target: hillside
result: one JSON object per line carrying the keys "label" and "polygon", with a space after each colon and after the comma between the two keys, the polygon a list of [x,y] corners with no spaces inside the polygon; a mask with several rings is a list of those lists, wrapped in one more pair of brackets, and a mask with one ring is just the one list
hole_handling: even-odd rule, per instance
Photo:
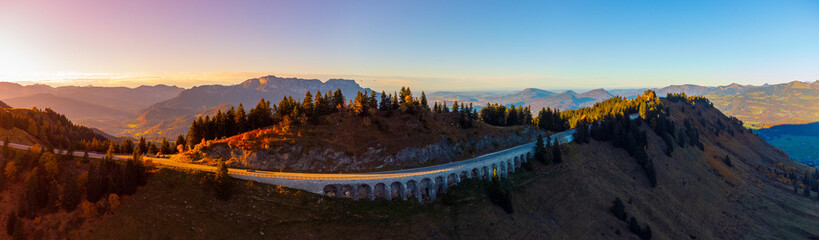
{"label": "hillside", "polygon": [[24,144],[30,144],[34,143],[57,148],[62,148],[85,149],[87,147],[94,151],[103,152],[108,148],[108,141],[106,137],[97,133],[93,129],[74,124],[64,115],[58,113],[50,109],[41,110],[37,109],[3,108],[0,112],[0,132],[0,140],[10,137],[10,142]]}
{"label": "hillside", "polygon": [[785,84],[770,85],[749,89],[737,95],[707,94],[717,108],[744,121],[748,127],[763,128],[784,124],[799,124],[815,122],[819,121],[819,82],[809,83],[795,81]]}
{"label": "hillside", "polygon": [[220,161],[226,161],[230,167],[306,172],[354,172],[388,170],[425,166],[455,161],[534,141],[539,131],[529,126],[497,127],[480,122],[471,128],[461,128],[459,113],[436,114],[410,114],[397,111],[389,111],[366,117],[361,117],[349,112],[334,113],[323,117],[320,124],[299,125],[284,123],[280,123],[268,128],[244,133],[225,139],[210,141],[176,159],[185,162],[193,162],[214,165]]}
{"label": "hillside", "polygon": [[1,101],[0,102],[0,108],[10,108],[12,107],[7,104]]}
{"label": "hillside", "polygon": [[[139,239],[163,237],[170,239],[209,238],[240,239],[359,239],[364,238],[409,239],[637,239],[637,235],[630,232],[627,223],[617,218],[610,210],[616,197],[623,200],[625,214],[635,218],[640,228],[650,227],[653,239],[816,239],[819,235],[819,203],[794,192],[790,185],[783,184],[785,171],[798,173],[808,168],[787,158],[783,153],[749,132],[709,105],[662,100],[669,114],[668,118],[681,127],[687,119],[699,134],[704,149],[685,144],[666,156],[664,140],[655,134],[647,124],[641,123],[639,129],[648,133],[647,153],[655,162],[658,186],[651,187],[643,170],[627,152],[608,143],[592,140],[585,144],[571,143],[563,147],[563,162],[559,164],[534,163],[530,170],[522,168],[499,185],[508,195],[512,211],[506,211],[491,200],[492,184],[467,181],[453,188],[436,202],[422,205],[411,201],[354,201],[324,197],[304,192],[236,181],[236,195],[229,201],[214,200],[210,191],[200,185],[200,175],[161,170],[146,187],[131,198],[141,200],[127,202],[97,225],[83,228],[88,239]],[[816,191],[810,197],[817,198]]]}
{"label": "hillside", "polygon": [[55,111],[63,113],[70,119],[75,121],[89,119],[103,120],[110,119],[126,119],[135,117],[135,115],[112,108],[102,106],[69,98],[56,96],[48,93],[42,93],[38,94],[7,99],[4,101],[19,108],[30,108],[35,107],[44,109],[49,108]]}
{"label": "hillside", "polygon": [[185,119],[190,118],[223,104],[237,106],[241,103],[247,106],[257,103],[262,98],[276,102],[286,96],[301,96],[307,91],[320,91],[324,93],[340,89],[347,96],[353,96],[356,92],[365,90],[352,80],[332,79],[325,82],[315,79],[281,78],[274,76],[266,76],[247,80],[239,84],[226,86],[222,85],[215,85],[199,86],[183,91],[177,96],[171,99],[151,105],[140,112],[137,121],[137,125],[128,131],[134,137],[145,136],[151,138],[165,137],[169,139],[177,135],[157,134],[147,130],[161,125],[168,127],[164,132],[173,133],[184,132],[186,126],[178,126],[172,123],[181,118]]}
{"label": "hillside", "polygon": [[71,120],[77,123],[94,128],[100,129],[105,132],[118,136],[124,135],[128,128],[127,124],[135,119],[139,111],[155,103],[169,99],[177,95],[184,89],[173,86],[162,85],[150,86],[142,86],[134,88],[118,87],[71,86],[53,87],[41,84],[24,86],[16,83],[0,82],[0,98],[16,107],[23,108],[37,107],[41,109],[50,108],[65,115]]}

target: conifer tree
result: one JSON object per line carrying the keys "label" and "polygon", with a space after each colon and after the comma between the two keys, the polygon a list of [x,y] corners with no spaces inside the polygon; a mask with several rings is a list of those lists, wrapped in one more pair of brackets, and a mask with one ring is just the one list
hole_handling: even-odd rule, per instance
{"label": "conifer tree", "polygon": [[125,154],[129,154],[133,153],[135,147],[133,141],[130,139],[125,139],[121,145],[120,148],[119,152]]}
{"label": "conifer tree", "polygon": [[161,142],[160,151],[163,154],[170,154],[172,153],[172,149],[168,140],[164,138],[163,138]]}
{"label": "conifer tree", "polygon": [[140,137],[140,139],[137,146],[137,149],[139,149],[138,154],[142,154],[146,153],[148,149],[148,145],[146,140],[144,137]]}
{"label": "conifer tree", "polygon": [[336,89],[333,94],[333,104],[336,109],[336,111],[341,110],[345,108],[345,99],[340,89]]}
{"label": "conifer tree", "polygon": [[394,92],[392,100],[392,109],[395,110],[399,109],[400,106],[398,98],[398,94],[395,92]]}
{"label": "conifer tree", "polygon": [[325,100],[320,90],[317,90],[313,106],[313,115],[316,116],[322,115],[326,114],[326,105]]}
{"label": "conifer tree", "polygon": [[224,162],[220,161],[217,166],[217,170],[214,176],[214,185],[217,198],[223,200],[228,200],[232,193],[232,186],[229,178],[228,169]]}
{"label": "conifer tree", "polygon": [[311,93],[309,92],[311,91],[307,91],[302,101],[302,108],[303,112],[308,114],[309,115],[314,111],[313,98]]}
{"label": "conifer tree", "polygon": [[377,108],[381,111],[386,111],[390,109],[391,107],[389,106],[390,102],[390,100],[388,100],[388,97],[384,90],[382,92],[380,98],[379,107]]}
{"label": "conifer tree", "polygon": [[424,111],[429,111],[429,108],[427,99],[424,91],[422,91],[421,98],[421,105]]}
{"label": "conifer tree", "polygon": [[547,159],[545,155],[545,149],[544,140],[542,136],[543,135],[538,135],[538,136],[535,147],[535,153],[534,155],[535,159],[543,163],[548,164]]}
{"label": "conifer tree", "polygon": [[[234,120],[235,124],[236,132],[239,133],[245,132],[249,130],[248,121],[243,105],[240,103],[236,110]],[[182,143],[176,143],[176,145],[180,145]],[[182,137],[181,134],[180,137]]]}
{"label": "conifer tree", "polygon": [[551,151],[553,155],[552,157],[552,161],[553,161],[556,163],[562,163],[562,156],[561,150],[559,146],[560,145],[556,143],[552,146],[552,150]]}
{"label": "conifer tree", "polygon": [[8,159],[12,158],[9,156],[11,155],[10,142],[9,137],[7,136],[4,141],[3,148],[3,154],[4,158]]}
{"label": "conifer tree", "polygon": [[175,142],[174,141],[174,145],[178,147],[180,145],[185,146],[187,145],[186,140],[183,135],[178,135],[178,136]]}

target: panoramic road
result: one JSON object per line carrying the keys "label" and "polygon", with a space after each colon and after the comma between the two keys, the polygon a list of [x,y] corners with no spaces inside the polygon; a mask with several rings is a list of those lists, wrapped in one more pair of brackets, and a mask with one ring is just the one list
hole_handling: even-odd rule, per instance
{"label": "panoramic road", "polygon": [[[229,174],[276,179],[330,180],[363,180],[382,179],[404,177],[408,177],[448,171],[458,168],[463,165],[489,160],[496,156],[526,148],[534,147],[534,143],[529,143],[476,157],[471,159],[443,164],[417,168],[378,172],[360,173],[305,173],[262,171],[249,172],[245,169],[229,168]],[[144,159],[151,160],[153,163],[165,166],[191,170],[215,172],[217,167],[204,165],[178,162],[166,158],[144,157]],[[573,139],[574,129],[573,129],[551,135],[551,140],[561,144],[570,143]],[[26,150],[31,146],[21,144],[9,143],[10,147]],[[105,154],[89,152],[89,157],[99,159],[103,159]],[[123,155],[117,155],[113,159],[123,161],[128,159],[131,156]],[[85,152],[74,152],[74,156],[82,157]],[[631,120],[639,116],[635,114],[631,114]],[[64,153],[64,150],[57,152]],[[0,144],[4,144],[1,140]]]}
{"label": "panoramic road", "polygon": [[[465,164],[483,161],[505,153],[528,147],[534,147],[533,142],[515,147],[487,154],[467,160],[425,167],[381,172],[357,173],[306,173],[284,172],[262,171],[249,172],[245,169],[228,168],[231,175],[241,175],[267,178],[290,179],[319,180],[363,180],[405,177],[448,171]],[[173,167],[192,170],[215,172],[217,167],[204,165],[178,162],[166,158],[144,157],[144,159],[153,161],[153,163],[169,167]],[[557,139],[561,144],[571,142],[574,129],[552,135],[553,139]],[[31,146],[13,143],[9,146],[17,149],[28,150]],[[102,159],[106,155],[99,153],[89,152],[89,157],[98,159]],[[117,155],[113,159],[123,161],[127,160],[130,156],[124,155]],[[74,156],[82,157],[85,152],[74,152]],[[62,150],[57,153],[63,153],[66,151]],[[4,144],[1,140],[0,144]]]}

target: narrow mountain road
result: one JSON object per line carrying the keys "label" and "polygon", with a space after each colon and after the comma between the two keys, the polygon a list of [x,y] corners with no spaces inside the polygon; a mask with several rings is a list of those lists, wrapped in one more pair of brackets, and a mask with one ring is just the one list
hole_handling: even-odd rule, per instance
{"label": "narrow mountain road", "polygon": [[[244,169],[229,168],[229,174],[238,178],[260,180],[263,182],[275,182],[275,180],[304,180],[327,181],[349,181],[403,178],[417,176],[422,176],[452,171],[468,166],[496,160],[496,158],[519,152],[526,151],[535,146],[533,142],[476,157],[471,159],[443,164],[417,168],[390,171],[363,173],[300,173],[288,172],[256,171],[250,172]],[[183,169],[212,172],[216,172],[216,167],[204,165],[178,162],[166,158],[144,157],[144,159],[149,160],[155,164]],[[574,128],[573,129],[551,135],[551,140],[559,144],[565,144],[573,141]],[[27,150],[32,146],[10,143],[9,146],[17,149]],[[89,157],[99,159],[104,158],[105,154],[89,152]],[[113,159],[123,161],[127,160],[129,156],[125,155],[117,155]],[[73,155],[79,157],[83,156],[85,152],[74,152]],[[636,113],[630,115],[631,120],[640,117]],[[59,150],[58,153],[64,153],[64,150]],[[1,140],[0,144],[4,144]]]}

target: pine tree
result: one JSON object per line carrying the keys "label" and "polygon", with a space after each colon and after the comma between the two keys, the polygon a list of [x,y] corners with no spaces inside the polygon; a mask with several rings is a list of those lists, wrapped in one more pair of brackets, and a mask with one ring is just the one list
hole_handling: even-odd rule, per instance
{"label": "pine tree", "polygon": [[24,183],[25,189],[22,199],[19,212],[24,213],[29,217],[33,217],[36,211],[40,209],[40,196],[39,198],[40,192],[44,192],[40,188],[39,184],[38,169],[36,166],[27,176]]}
{"label": "pine tree", "polygon": [[535,159],[543,163],[548,164],[547,159],[545,155],[545,151],[544,140],[542,136],[543,135],[538,135],[538,136],[535,147]]}
{"label": "pine tree", "polygon": [[336,111],[341,110],[345,108],[345,99],[340,89],[338,89],[334,91],[333,96],[333,104],[336,110]]}
{"label": "pine tree", "polygon": [[459,112],[459,105],[457,100],[455,100],[452,106],[452,110],[450,111],[455,112],[457,112],[455,113]]}
{"label": "pine tree", "polygon": [[139,154],[143,154],[146,153],[148,149],[148,145],[146,140],[144,137],[140,137],[139,143],[138,143],[137,147],[140,151],[136,152]]}
{"label": "pine tree", "polygon": [[[110,144],[105,156],[104,160],[107,161],[112,161],[114,157],[116,151],[113,144]],[[134,152],[134,154],[139,154],[136,152]]]}
{"label": "pine tree", "polygon": [[[242,104],[240,103],[235,113],[235,118],[234,122],[237,134],[238,133],[240,133],[245,132],[249,130],[248,122],[247,118],[246,113]],[[179,143],[174,143],[177,145],[182,145]],[[180,137],[182,137],[181,134]]]}
{"label": "pine tree", "polygon": [[62,208],[69,212],[73,211],[77,207],[81,200],[81,194],[77,184],[77,177],[70,173],[66,173],[63,181],[64,184],[62,200],[61,204]]}
{"label": "pine tree", "polygon": [[163,138],[161,142],[160,150],[161,154],[170,154],[172,153],[172,149],[168,140],[164,138]]}
{"label": "pine tree", "polygon": [[551,151],[553,155],[552,157],[552,161],[559,164],[560,163],[562,163],[562,156],[561,150],[559,146],[559,144],[555,143],[552,147]]}
{"label": "pine tree", "polygon": [[[248,115],[248,121],[249,129],[257,129],[269,126],[272,122],[272,111],[270,107],[270,103],[262,98],[255,107],[251,109]],[[281,105],[289,104],[288,107],[295,107],[292,100],[285,97],[279,105],[280,106],[279,110],[282,111],[283,106]],[[290,113],[289,112],[283,111],[285,115]]]}
{"label": "pine tree", "polygon": [[11,155],[10,142],[9,137],[7,136],[4,141],[3,148],[3,154],[4,158],[8,159],[12,158],[9,156]]}
{"label": "pine tree", "polygon": [[181,144],[183,147],[187,145],[186,142],[186,141],[183,135],[179,135],[174,143],[174,145],[177,147],[173,149],[175,150],[178,149],[178,148]]}
{"label": "pine tree", "polygon": [[391,105],[393,110],[395,110],[399,109],[400,106],[398,98],[398,94],[394,92],[394,94],[392,96],[392,103]]}
{"label": "pine tree", "polygon": [[122,143],[120,152],[124,154],[132,154],[134,150],[134,145],[133,141],[129,139],[124,139],[123,144]]}
{"label": "pine tree", "polygon": [[378,108],[378,103],[376,99],[376,95],[375,91],[370,91],[370,95],[367,99],[368,106],[368,110],[377,110]]}
{"label": "pine tree", "polygon": [[390,102],[387,97],[386,93],[383,90],[380,97],[379,107],[377,108],[381,111],[386,111],[390,109],[391,107],[389,106]]}
{"label": "pine tree", "polygon": [[218,163],[216,172],[214,176],[214,185],[215,189],[216,197],[221,200],[228,200],[232,193],[232,186],[229,178],[228,169],[223,161]]}
{"label": "pine tree", "polygon": [[311,91],[307,91],[305,94],[304,98],[302,101],[302,109],[304,113],[305,113],[309,116],[314,111],[313,98],[311,93],[309,92]]}
{"label": "pine tree", "polygon": [[507,123],[505,123],[509,126],[514,125],[518,125],[519,123],[518,119],[517,112],[515,105],[511,105],[508,111]]}
{"label": "pine tree", "polygon": [[87,164],[90,160],[89,154],[89,150],[87,148],[84,152],[82,159],[82,163]]}
{"label": "pine tree", "polygon": [[221,136],[232,136],[237,134],[240,133],[236,128],[235,118],[236,112],[235,114],[235,110],[232,106],[224,115],[221,124],[224,129],[224,135]]}
{"label": "pine tree", "polygon": [[429,111],[429,108],[427,99],[424,91],[422,91],[421,98],[421,105],[424,111]]}

